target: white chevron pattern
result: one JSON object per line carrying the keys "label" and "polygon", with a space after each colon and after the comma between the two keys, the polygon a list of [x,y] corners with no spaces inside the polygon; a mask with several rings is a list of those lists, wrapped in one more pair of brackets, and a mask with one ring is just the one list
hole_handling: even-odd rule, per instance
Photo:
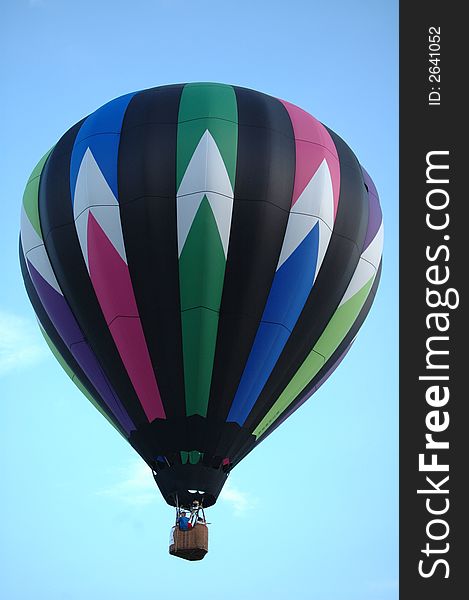
{"label": "white chevron pattern", "polygon": [[189,163],[178,190],[177,197],[178,252],[180,256],[191,227],[204,196],[206,196],[211,207],[218,229],[225,256],[227,256],[233,205],[233,189],[222,157],[217,145],[210,132],[206,130],[199,142]]}
{"label": "white chevron pattern", "polygon": [[74,212],[75,224],[81,248],[86,265],[89,271],[88,252],[88,215],[92,214],[123,260],[127,262],[120,217],[119,204],[101,171],[90,149],[87,148],[79,168],[74,196]]}
{"label": "white chevron pattern", "polygon": [[324,159],[296,202],[291,208],[277,270],[281,267],[311,231],[319,220],[319,247],[316,268],[315,279],[321,265],[330,240],[334,219],[334,206],[332,180],[326,160]]}
{"label": "white chevron pattern", "polygon": [[340,306],[342,305],[359,291],[369,280],[375,276],[378,268],[382,253],[384,237],[383,223],[382,222],[376,235],[372,241],[362,254],[356,269],[347,289],[341,301]]}
{"label": "white chevron pattern", "polygon": [[34,267],[53,289],[62,295],[62,292],[54,273],[42,239],[38,234],[32,225],[23,207],[22,206],[21,217],[21,240],[23,252],[25,257]]}

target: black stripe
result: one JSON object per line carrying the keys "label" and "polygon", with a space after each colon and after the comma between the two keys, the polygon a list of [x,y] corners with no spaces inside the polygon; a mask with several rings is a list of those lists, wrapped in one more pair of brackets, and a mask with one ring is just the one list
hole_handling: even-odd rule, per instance
{"label": "black stripe", "polygon": [[43,306],[30,277],[25,261],[22,247],[20,242],[19,252],[20,266],[23,279],[26,291],[32,306],[41,325],[67,365],[76,376],[87,391],[106,414],[123,436],[127,439],[127,435],[118,423],[102,398],[79,365],[58,333]]}
{"label": "black stripe", "polygon": [[209,417],[225,420],[248,358],[265,306],[280,254],[292,199],[295,168],[295,148],[293,128],[287,111],[280,101],[266,95],[241,88],[235,87],[238,111],[238,147],[232,221],[220,315],[208,413]]}
{"label": "black stripe", "polygon": [[61,138],[50,155],[42,173],[39,189],[39,213],[45,246],[53,269],[62,291],[93,352],[134,424],[145,423],[147,419],[124,367],[102,313],[86,268],[79,243],[74,223],[70,189],[70,158],[76,136],[81,125],[79,122]]}
{"label": "black stripe", "polygon": [[245,423],[245,427],[252,431],[257,426],[288,384],[319,338],[339,305],[358,264],[367,232],[369,209],[368,197],[359,163],[352,151],[340,137],[328,129],[338,152],[340,167],[340,191],[338,208],[332,236],[317,278],[303,310],[277,363]]}
{"label": "black stripe", "polygon": [[176,205],[176,145],[179,104],[183,85],[157,88],[141,92],[133,97],[127,109],[123,123],[119,147],[118,178],[119,199],[122,228],[131,280],[145,337],[167,418],[185,416],[184,379],[182,356]]}

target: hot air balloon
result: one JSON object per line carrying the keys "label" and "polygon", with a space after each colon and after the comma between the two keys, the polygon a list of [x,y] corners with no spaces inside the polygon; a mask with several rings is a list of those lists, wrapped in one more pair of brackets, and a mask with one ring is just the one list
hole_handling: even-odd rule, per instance
{"label": "hot air balloon", "polygon": [[321,386],[346,355],[373,302],[380,276],[383,233],[381,210],[375,185],[348,146],[339,136],[294,104],[246,88],[213,83],[191,83],[158,87],[133,93],[112,100],[73,126],[37,164],[25,188],[21,223],[20,260],[26,289],[43,333],[56,358],[84,394],[147,463],[167,504],[188,509],[196,499],[206,508],[214,504],[231,470]]}

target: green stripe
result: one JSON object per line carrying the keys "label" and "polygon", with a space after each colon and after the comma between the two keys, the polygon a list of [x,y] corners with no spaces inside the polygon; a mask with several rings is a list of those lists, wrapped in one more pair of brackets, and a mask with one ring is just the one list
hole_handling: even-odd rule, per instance
{"label": "green stripe", "polygon": [[27,216],[32,225],[39,236],[42,240],[42,234],[39,217],[38,202],[38,197],[40,177],[41,174],[46,161],[53,149],[52,147],[41,159],[36,165],[29,178],[23,196],[23,206]]}
{"label": "green stripe", "polygon": [[204,198],[197,213],[180,258],[179,267],[182,318],[183,354],[186,406],[187,415],[198,414],[205,417],[207,411],[217,334],[218,322],[225,268],[225,258],[215,220],[208,201]]}
{"label": "green stripe", "polygon": [[287,386],[266,415],[253,432],[256,438],[260,437],[288,407],[293,401],[306,387],[310,383],[340,344],[354,323],[370,292],[374,277],[372,277],[359,291],[346,302],[338,308],[312,350]]}
{"label": "green stripe", "polygon": [[67,364],[65,360],[40,323],[39,324],[40,330],[52,353],[60,365],[76,386],[86,397],[93,405],[107,420],[118,432],[126,440],[121,431],[97,403],[84,386],[78,377]]}
{"label": "green stripe", "polygon": [[[207,413],[216,344],[219,314],[226,264],[226,259],[218,228],[208,199],[204,196],[192,223],[180,255],[179,266],[183,355],[186,407],[187,416],[197,414],[205,417]],[[184,87],[180,104],[177,145],[177,186],[178,189],[193,155],[203,135],[208,130],[216,143],[233,188],[235,179],[237,146],[237,108],[234,90],[230,86],[209,84],[189,84]]]}
{"label": "green stripe", "polygon": [[180,279],[181,305],[182,311],[202,306],[215,311],[219,310],[226,261],[216,222],[207,198],[204,197],[197,212],[180,257],[179,267]]}
{"label": "green stripe", "polygon": [[218,314],[206,309],[200,308],[182,314],[183,346],[183,354],[185,389],[186,411],[187,416],[197,414],[206,417],[209,397],[218,324]]}
{"label": "green stripe", "polygon": [[233,188],[235,179],[237,148],[237,126],[238,118],[235,92],[231,86],[201,83],[197,84],[187,84],[184,88],[180,100],[177,146],[177,189],[179,187],[187,167],[202,136],[208,130],[217,144]]}

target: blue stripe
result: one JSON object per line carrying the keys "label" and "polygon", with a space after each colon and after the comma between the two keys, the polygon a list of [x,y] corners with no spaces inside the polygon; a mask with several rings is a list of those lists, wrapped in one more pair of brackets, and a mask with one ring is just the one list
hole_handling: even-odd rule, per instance
{"label": "blue stripe", "polygon": [[299,317],[313,286],[319,246],[319,224],[317,223],[311,231],[276,273],[257,334],[227,419],[228,422],[237,422],[242,427],[277,362]]}
{"label": "blue stripe", "polygon": [[117,181],[117,165],[120,134],[126,109],[136,92],[119,97],[104,105],[86,118],[77,135],[71,157],[70,172],[70,181],[72,205],[74,201],[74,195],[78,173],[82,160],[88,147],[91,151],[115,197],[118,198]]}

